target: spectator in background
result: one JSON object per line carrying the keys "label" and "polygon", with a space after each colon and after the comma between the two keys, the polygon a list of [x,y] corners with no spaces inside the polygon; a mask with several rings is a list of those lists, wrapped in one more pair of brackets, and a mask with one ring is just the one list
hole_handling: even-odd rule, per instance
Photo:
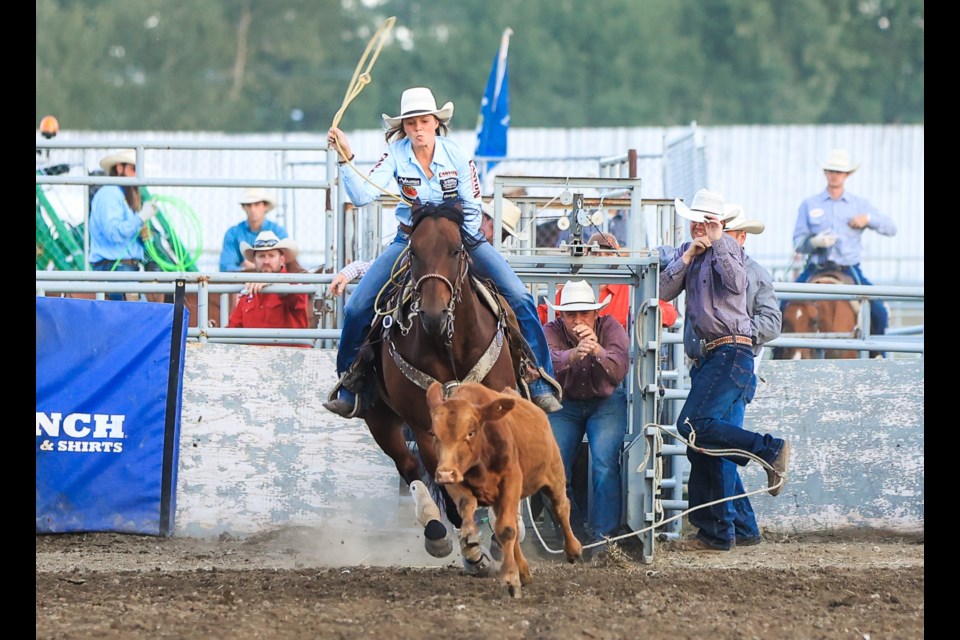
{"label": "spectator in background", "polygon": [[[228,327],[267,328],[309,328],[309,303],[307,293],[272,293],[262,291],[268,283],[258,282],[245,283],[238,301],[229,318]],[[258,234],[252,246],[242,241],[242,250],[244,259],[255,265],[256,273],[288,273],[287,264],[296,260],[298,252],[296,243],[290,238],[281,239],[272,231],[267,230]],[[308,344],[289,344],[288,346],[310,347]]]}
{"label": "spectator in background", "polygon": [[240,203],[246,215],[246,220],[231,227],[225,232],[220,258],[220,272],[251,271],[257,270],[255,264],[244,257],[241,245],[252,245],[260,231],[272,231],[279,240],[289,237],[286,229],[277,222],[267,219],[266,215],[276,207],[276,197],[270,192],[261,188],[250,188],[245,191],[240,199]]}
{"label": "spectator in background", "polygon": [[[598,311],[601,316],[612,315],[627,330],[630,311],[630,284],[609,284],[605,283],[600,285],[599,299],[605,299],[609,294],[611,298],[610,304]],[[590,236],[586,244],[597,247],[589,250],[591,255],[603,256],[608,255],[613,256],[620,255],[621,243],[610,233],[597,232]],[[676,321],[678,314],[674,306],[668,302],[659,299],[662,327],[671,327]],[[542,302],[537,306],[542,324],[548,323],[548,312],[546,303]],[[556,303],[559,303],[562,285],[556,291]]]}
{"label": "spectator in background", "polygon": [[[521,218],[521,210],[516,204],[504,197],[502,201],[501,242],[505,242],[511,237],[521,241],[529,238],[528,233],[516,230]],[[490,200],[482,203],[481,210],[483,215],[481,223],[480,230],[489,243],[493,244],[494,216],[494,202]]]}
{"label": "spectator in background", "polygon": [[629,367],[629,340],[625,330],[613,316],[598,313],[610,303],[611,293],[599,304],[592,286],[585,280],[565,282],[558,305],[549,304],[559,315],[544,328],[556,377],[563,387],[563,408],[548,415],[565,467],[568,493],[573,500],[571,482],[577,453],[585,434],[590,448],[592,491],[588,498],[589,535],[594,542],[616,535],[621,523],[621,471],[620,458],[627,422],[627,397],[623,383]]}
{"label": "spectator in background", "polygon": [[620,246],[626,245],[627,241],[627,210],[621,209],[610,211],[607,229],[607,233],[616,238]]}
{"label": "spectator in background", "polygon": [[[832,149],[822,165],[827,184],[825,190],[807,198],[800,204],[793,234],[793,241],[796,252],[807,256],[806,264],[796,282],[808,282],[816,274],[823,271],[838,271],[848,276],[858,285],[873,285],[860,270],[863,232],[868,228],[884,236],[894,236],[898,231],[892,219],[882,214],[867,200],[846,191],[845,183],[849,176],[859,168],[860,163],[852,164],[847,149]],[[879,299],[870,299],[870,334],[884,335],[888,324],[888,313],[884,302]]]}
{"label": "spectator in background", "polygon": [[[94,271],[140,271],[140,266],[144,258],[144,240],[149,232],[148,222],[159,212],[154,202],[143,202],[139,187],[135,186],[104,185],[95,192],[92,200],[89,220],[90,242],[89,264]],[[131,178],[136,177],[136,150],[128,149],[105,156],[100,161],[100,167],[110,176]],[[125,295],[118,293],[107,293],[106,298],[110,300],[123,300]]]}
{"label": "spectator in background", "polygon": [[365,261],[357,260],[348,264],[336,274],[328,287],[327,293],[331,296],[337,296],[344,293],[349,282],[355,279],[360,278],[364,275],[372,264],[374,260]]}

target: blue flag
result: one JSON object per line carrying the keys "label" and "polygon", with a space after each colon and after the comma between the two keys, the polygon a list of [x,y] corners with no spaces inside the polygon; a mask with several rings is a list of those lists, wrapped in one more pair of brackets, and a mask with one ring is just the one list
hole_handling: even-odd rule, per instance
{"label": "blue flag", "polygon": [[[500,47],[495,57],[480,107],[477,126],[477,143],[475,153],[475,158],[505,158],[507,151],[507,132],[510,120],[509,109],[509,94],[507,58],[510,37],[513,33],[511,28],[506,28],[503,33]],[[484,168],[491,169],[497,162],[487,160],[485,168],[483,162],[478,163],[482,180]]]}

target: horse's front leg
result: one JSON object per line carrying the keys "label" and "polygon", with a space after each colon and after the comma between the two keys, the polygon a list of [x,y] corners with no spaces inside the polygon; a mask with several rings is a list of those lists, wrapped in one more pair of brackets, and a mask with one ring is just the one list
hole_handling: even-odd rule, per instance
{"label": "horse's front leg", "polygon": [[440,558],[447,557],[452,552],[453,546],[446,527],[442,522],[440,510],[434,501],[427,486],[419,479],[410,483],[410,490],[415,502],[415,508],[417,520],[424,529],[424,548],[431,556]]}

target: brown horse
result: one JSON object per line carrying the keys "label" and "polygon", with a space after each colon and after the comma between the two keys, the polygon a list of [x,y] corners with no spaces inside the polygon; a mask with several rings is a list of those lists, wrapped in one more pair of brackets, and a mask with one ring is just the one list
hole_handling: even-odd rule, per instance
{"label": "brown horse", "polygon": [[[782,334],[792,333],[815,334],[847,334],[842,337],[857,338],[859,332],[857,331],[859,308],[859,302],[848,300],[795,300],[785,305],[782,318]],[[780,351],[779,359],[854,359],[859,357],[858,351],[851,350],[797,348],[785,348]],[[809,282],[823,284],[853,284],[852,280],[844,274],[833,272],[826,272],[815,275]]]}
{"label": "brown horse", "polygon": [[[427,480],[435,476],[437,457],[425,390],[436,380],[450,388],[463,381],[479,382],[497,391],[517,385],[509,344],[504,335],[504,317],[483,300],[476,281],[469,275],[466,239],[461,237],[463,214],[459,207],[445,203],[438,205],[423,205],[414,215],[408,250],[409,279],[400,293],[394,315],[384,315],[379,358],[374,358],[378,391],[363,417],[379,447],[393,460],[400,475],[410,486],[417,503],[418,517],[424,527],[425,547],[435,557],[444,557],[453,550],[438,510],[422,482],[421,461]],[[457,509],[444,490],[434,485],[434,494],[443,498],[447,517],[455,527],[462,523]],[[404,422],[409,425],[419,453],[420,462],[408,446],[403,430]]]}

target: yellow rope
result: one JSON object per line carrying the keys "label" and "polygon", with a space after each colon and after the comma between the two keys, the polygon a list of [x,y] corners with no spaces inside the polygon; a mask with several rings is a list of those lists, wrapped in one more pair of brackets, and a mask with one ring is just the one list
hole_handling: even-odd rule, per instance
{"label": "yellow rope", "polygon": [[409,269],[409,263],[401,263],[409,250],[407,246],[398,256],[394,264],[391,269],[391,274],[389,279],[380,290],[375,300],[374,309],[375,317],[378,317],[392,314],[406,302],[406,299],[402,299],[398,298],[396,306],[390,309],[381,310],[380,307],[381,298],[387,291],[392,289],[390,285],[394,285],[399,288],[402,283],[402,278],[398,279],[397,276],[399,276]]}
{"label": "yellow rope", "polygon": [[[379,55],[385,41],[396,20],[396,17],[389,17],[372,37],[358,63],[350,82],[342,104],[335,115],[331,126],[337,128],[347,107],[372,80],[371,71]],[[353,163],[352,157],[344,161],[363,178],[389,197],[402,201],[401,197],[386,190],[369,180]],[[340,157],[346,156],[337,136],[335,141]],[[373,55],[367,63],[367,57]]]}

